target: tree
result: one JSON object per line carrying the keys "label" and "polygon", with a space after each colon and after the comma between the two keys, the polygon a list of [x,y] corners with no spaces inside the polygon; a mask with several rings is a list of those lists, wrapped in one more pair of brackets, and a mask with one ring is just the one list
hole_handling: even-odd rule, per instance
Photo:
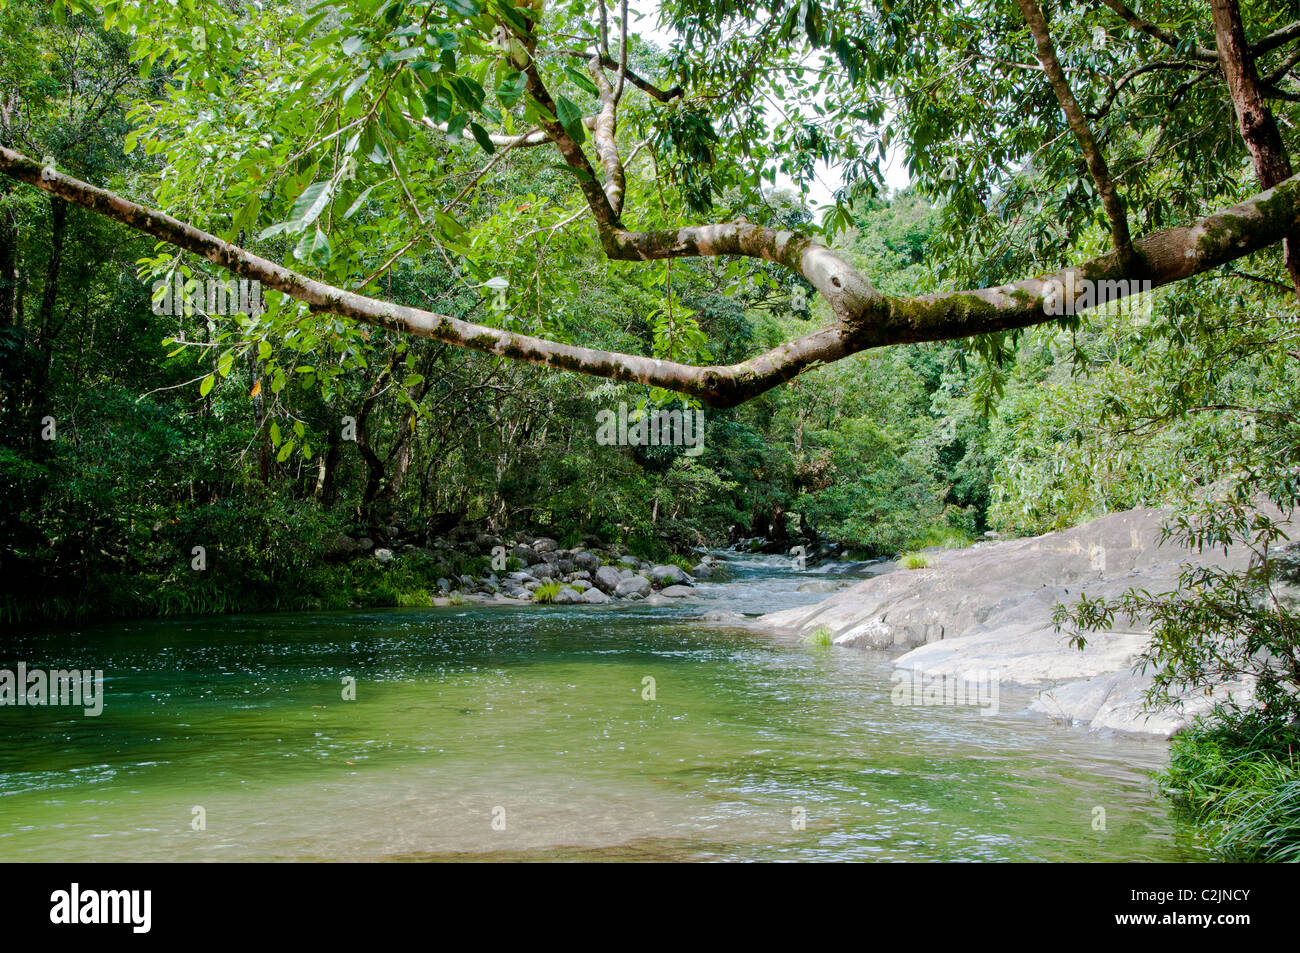
{"label": "tree", "polygon": [[[1194,4],[1169,5],[1177,31],[1152,24],[1119,2],[1061,8],[1052,19],[1032,0],[987,0],[952,11],[937,2],[799,5],[674,0],[664,10],[684,41],[658,64],[631,38],[625,3],[612,18],[606,4],[559,3],[546,13],[500,0],[429,3],[359,0],[315,7],[310,14],[202,0],[130,3],[102,3],[105,25],[133,36],[132,54],[168,93],[137,108],[138,146],[166,158],[156,198],[189,221],[132,202],[4,147],[0,172],[118,221],[282,294],[254,331],[265,336],[301,330],[306,310],[539,364],[677,391],[721,408],[743,402],[813,367],[880,345],[1001,333],[1056,320],[1063,288],[1067,315],[1095,300],[1079,289],[1106,282],[1116,296],[1185,279],[1290,239],[1300,219],[1300,194],[1269,99],[1290,103],[1300,26],[1286,22],[1250,43],[1237,0],[1215,0],[1211,25]],[[773,262],[804,278],[824,301],[829,324],[734,365],[703,366],[573,344],[543,325],[535,335],[361,294],[412,248],[432,248],[452,262],[463,283],[482,286],[492,269],[491,256],[536,231],[557,235],[575,213],[556,190],[541,210],[492,207],[490,173],[533,148],[554,149],[608,260],[629,263],[724,255]],[[821,159],[841,163],[850,186],[872,189],[892,136],[906,136],[909,164],[934,192],[947,191],[946,216],[965,217],[966,272],[989,279],[982,288],[911,298],[887,297],[822,240],[757,221],[681,224],[678,207],[698,215],[719,202],[756,204],[778,169],[803,176]],[[996,219],[1011,246],[1026,217],[1078,229],[1000,253],[985,244]],[[1090,248],[1088,261],[1014,281],[1010,270],[1046,250],[1058,262]],[[1207,215],[1245,190],[1232,168],[1247,147],[1264,191]],[[776,92],[779,109],[805,97],[817,118],[788,117],[774,130],[764,111]],[[1205,118],[1222,119],[1226,85],[1242,136],[1204,130]],[[632,50],[678,75],[673,87],[645,79]],[[273,256],[293,255],[304,270],[292,270],[243,246],[254,231]],[[824,239],[846,223],[847,193],[821,224]],[[629,151],[617,141],[621,123],[648,139]],[[1251,6],[1253,20],[1272,26],[1280,10]],[[1016,214],[1028,193],[1038,202],[1036,215]],[[625,108],[624,95],[635,87],[646,101]],[[376,208],[400,227],[376,229]],[[1105,222],[1109,248],[1097,242],[1097,220]],[[1031,39],[1038,66],[1023,63]],[[469,227],[455,214],[470,204]],[[1146,233],[1132,239],[1135,214]]]}

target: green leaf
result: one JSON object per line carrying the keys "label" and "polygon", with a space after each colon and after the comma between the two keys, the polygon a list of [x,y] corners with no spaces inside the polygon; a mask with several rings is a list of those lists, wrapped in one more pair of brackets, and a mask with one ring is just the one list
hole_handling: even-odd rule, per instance
{"label": "green leaf", "polygon": [[478,143],[487,153],[491,154],[495,152],[495,147],[491,140],[490,136],[484,128],[476,122],[471,122],[470,125],[471,132]]}
{"label": "green leaf", "polygon": [[270,357],[272,353],[272,345],[266,341],[261,341],[258,345],[258,359],[264,361]]}
{"label": "green leaf", "polygon": [[498,100],[503,106],[512,107],[518,102],[525,89],[526,81],[522,73],[512,71],[503,78],[494,92]]}
{"label": "green leaf", "polygon": [[205,397],[211,392],[215,384],[216,379],[214,374],[208,374],[202,381],[200,385],[200,396]]}
{"label": "green leaf", "polygon": [[563,96],[558,96],[556,101],[557,113],[557,119],[574,142],[580,144],[585,141],[585,128],[582,121],[582,112],[576,105]]}
{"label": "green leaf", "polygon": [[290,231],[302,231],[314,222],[329,204],[333,196],[333,180],[324,180],[309,185],[298,198],[294,205],[287,223]]}
{"label": "green leaf", "polygon": [[296,442],[294,439],[289,439],[280,449],[276,458],[279,463],[285,462],[291,454]]}
{"label": "green leaf", "polygon": [[282,435],[278,422],[272,421],[269,428],[269,437],[272,445],[278,447],[281,445]]}
{"label": "green leaf", "polygon": [[592,95],[599,96],[599,90],[593,81],[585,74],[570,64],[565,64],[563,68],[566,75],[577,86]]}
{"label": "green leaf", "polygon": [[345,89],[343,93],[341,103],[346,104],[362,86],[364,86],[370,75],[368,70],[353,79]]}
{"label": "green leaf", "polygon": [[332,249],[328,238],[318,225],[312,233],[305,233],[294,251],[294,257],[301,261],[309,263],[319,267],[324,267],[330,260],[332,256]]}

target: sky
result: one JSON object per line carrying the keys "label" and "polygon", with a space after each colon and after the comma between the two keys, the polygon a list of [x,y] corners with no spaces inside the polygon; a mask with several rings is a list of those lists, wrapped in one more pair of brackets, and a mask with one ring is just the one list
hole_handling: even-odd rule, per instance
{"label": "sky", "polygon": [[[632,14],[629,33],[639,34],[666,49],[671,46],[676,34],[661,27],[659,15],[659,0],[630,0],[629,7]],[[810,206],[820,208],[832,203],[833,191],[843,185],[843,179],[836,171],[822,163],[817,164],[817,180],[811,184],[807,200]],[[885,171],[886,183],[891,189],[904,189],[909,183],[909,176],[902,158],[895,148],[890,150]],[[798,192],[797,186],[788,176],[778,173],[776,185]]]}

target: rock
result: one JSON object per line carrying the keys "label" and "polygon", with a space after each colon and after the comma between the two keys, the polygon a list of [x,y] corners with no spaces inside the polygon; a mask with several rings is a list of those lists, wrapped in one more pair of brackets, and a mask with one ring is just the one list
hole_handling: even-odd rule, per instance
{"label": "rock", "polygon": [[690,597],[694,595],[694,590],[687,586],[681,585],[674,585],[666,587],[660,591],[660,595],[669,599],[677,599]]}
{"label": "rock", "polygon": [[707,611],[700,617],[700,621],[718,624],[731,624],[735,625],[748,624],[750,620],[738,613],[726,610],[715,609]]}
{"label": "rock", "polygon": [[580,579],[574,579],[569,581],[569,586],[579,592],[584,592],[592,586],[588,581]]}
{"label": "rock", "polygon": [[578,569],[594,573],[601,567],[602,561],[599,556],[588,551],[579,551],[572,558],[574,566]]}
{"label": "rock", "polygon": [[662,585],[684,585],[690,580],[687,575],[679,566],[664,564],[660,564],[650,569],[649,576],[651,580]]}
{"label": "rock", "polygon": [[591,575],[587,570],[581,570],[570,573],[570,580],[583,580],[590,581]]}
{"label": "rock", "polygon": [[386,564],[392,561],[394,557],[394,554],[391,549],[383,548],[379,548],[374,551],[373,556],[378,562]]}
{"label": "rock", "polygon": [[553,600],[554,604],[563,605],[570,605],[579,603],[583,601],[582,594],[570,587],[565,586],[554,596]]}
{"label": "rock", "polygon": [[533,541],[532,545],[532,549],[538,553],[545,553],[554,552],[558,549],[558,545],[557,541],[551,538],[543,537]]}
{"label": "rock", "polygon": [[356,542],[358,548],[362,551],[368,551],[374,548],[375,544],[373,540],[368,537],[360,537]]}
{"label": "rock", "polygon": [[595,579],[595,583],[598,588],[606,593],[613,593],[621,582],[622,577],[618,570],[611,566],[603,566],[596,570]]}
{"label": "rock", "polygon": [[618,558],[618,562],[625,566],[635,569],[639,568],[640,562],[636,557],[629,555],[623,555]]}
{"label": "rock", "polygon": [[798,586],[797,591],[802,592],[825,593],[829,593],[837,591],[840,587],[836,584],[832,582],[821,580],[816,580],[803,583]]}
{"label": "rock", "polygon": [[607,595],[598,588],[593,587],[582,594],[582,602],[589,604],[602,604],[610,602],[610,596]]}
{"label": "rock", "polygon": [[510,556],[521,560],[525,566],[531,566],[538,563],[543,562],[542,556],[529,546],[521,545],[517,545],[510,550]]}
{"label": "rock", "polygon": [[660,592],[651,591],[644,599],[645,605],[652,607],[663,607],[675,604],[673,599],[664,597]]}
{"label": "rock", "polygon": [[652,588],[650,581],[643,576],[637,575],[629,579],[622,580],[615,589],[615,595],[621,598],[634,598],[643,597],[649,594]]}
{"label": "rock", "polygon": [[324,558],[338,560],[347,559],[361,550],[357,541],[343,534],[338,534],[329,540],[325,545],[323,551]]}
{"label": "rock", "polygon": [[560,574],[556,567],[546,562],[541,562],[529,568],[532,575],[539,579],[552,579],[558,577]]}
{"label": "rock", "polygon": [[701,562],[692,569],[692,575],[698,580],[706,581],[712,578],[714,571],[712,567],[704,562]]}
{"label": "rock", "polygon": [[1152,715],[1142,711],[1142,694],[1151,684],[1151,674],[1134,675],[1131,670],[1150,638],[1142,621],[1129,625],[1121,616],[1114,631],[1089,634],[1084,651],[1069,646],[1067,634],[1055,631],[1052,615],[1057,603],[1073,604],[1084,592],[1091,598],[1115,599],[1132,587],[1160,593],[1175,589],[1183,565],[1216,565],[1235,571],[1247,566],[1250,556],[1242,547],[1198,553],[1159,539],[1164,514],[1153,509],[1115,514],[1069,530],[1028,539],[987,542],[966,549],[945,551],[941,562],[930,568],[878,575],[847,588],[814,605],[769,614],[756,621],[760,626],[804,634],[825,627],[837,646],[898,652],[897,667],[921,671],[926,677],[955,676],[974,670],[993,671],[1000,682],[1037,687],[1041,693],[1030,709],[1098,730],[1113,730],[1166,736],[1186,724],[1202,701],[1193,698],[1184,712]]}
{"label": "rock", "polygon": [[436,582],[438,589],[444,592],[449,592],[451,588],[451,583],[446,577],[439,577]]}

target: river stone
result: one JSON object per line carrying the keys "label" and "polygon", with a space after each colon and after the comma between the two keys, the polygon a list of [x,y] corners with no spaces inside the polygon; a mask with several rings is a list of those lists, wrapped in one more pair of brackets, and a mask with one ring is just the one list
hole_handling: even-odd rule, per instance
{"label": "river stone", "polygon": [[533,540],[532,549],[538,553],[545,553],[554,552],[558,549],[558,544],[556,540],[551,538],[544,537]]}
{"label": "river stone", "polygon": [[394,558],[394,554],[391,549],[383,548],[379,548],[374,551],[373,556],[378,562],[386,564],[391,562]]}
{"label": "river stone", "polygon": [[582,596],[580,592],[576,591],[572,587],[564,586],[553,598],[554,603],[560,605],[569,605],[576,604],[582,601]]}
{"label": "river stone", "polygon": [[532,575],[539,579],[553,579],[559,575],[558,570],[550,564],[545,562],[541,562],[529,568]]}
{"label": "river stone", "polygon": [[694,591],[690,587],[682,585],[672,585],[661,590],[660,595],[669,599],[674,599],[690,597],[694,595]]}
{"label": "river stone", "polygon": [[582,601],[589,604],[603,604],[610,601],[610,597],[599,589],[593,587],[582,594]]}
{"label": "river stone", "polygon": [[636,557],[629,555],[625,555],[618,558],[618,562],[628,567],[635,569],[639,567],[640,561]]}
{"label": "river stone", "polygon": [[373,540],[368,537],[360,537],[356,542],[359,549],[363,551],[368,551],[374,548],[375,545]]}
{"label": "river stone", "polygon": [[599,556],[588,551],[579,551],[572,558],[574,566],[581,570],[592,572],[596,572],[602,565],[602,561]]}
{"label": "river stone", "polygon": [[649,607],[664,607],[674,605],[674,600],[663,596],[661,592],[651,591],[644,599],[644,604]]}
{"label": "river stone", "polygon": [[602,566],[596,571],[595,580],[597,586],[603,591],[607,593],[613,593],[622,580],[622,576],[618,570],[611,566]]}
{"label": "river stone", "polygon": [[712,578],[713,574],[713,570],[711,566],[703,562],[701,562],[692,569],[692,575],[698,580],[708,580]]}
{"label": "river stone", "polygon": [[541,556],[535,550],[528,546],[520,544],[512,548],[509,555],[522,561],[527,567],[543,561]]}
{"label": "river stone", "polygon": [[814,581],[804,582],[797,587],[798,592],[829,593],[839,590],[839,586],[835,583],[823,580],[816,580]]}
{"label": "river stone", "polygon": [[615,590],[615,595],[621,598],[634,598],[646,596],[651,590],[651,582],[643,576],[637,575],[629,579],[625,579],[619,583]]}
{"label": "river stone", "polygon": [[591,583],[582,579],[574,579],[570,581],[568,585],[579,592],[584,592],[591,587]]}
{"label": "river stone", "polygon": [[689,580],[687,574],[678,566],[666,564],[660,564],[650,569],[649,575],[652,580],[661,584],[680,585],[686,584]]}

